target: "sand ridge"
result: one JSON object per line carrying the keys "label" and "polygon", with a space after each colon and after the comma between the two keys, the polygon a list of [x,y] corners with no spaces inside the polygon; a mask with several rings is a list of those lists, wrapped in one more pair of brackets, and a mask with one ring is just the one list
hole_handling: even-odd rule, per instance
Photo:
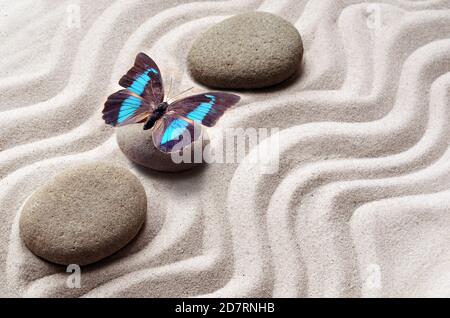
{"label": "sand ridge", "polygon": [[[81,28],[72,28],[67,23],[67,7],[74,2],[30,1],[11,3],[1,0],[0,7],[7,16],[1,30],[3,36],[0,87],[0,234],[0,295],[36,297],[178,296],[261,297],[318,297],[449,296],[450,290],[447,281],[450,256],[448,251],[450,168],[449,164],[450,32],[450,3],[445,0],[417,1],[378,1],[375,7],[371,1],[352,0],[216,1],[195,2],[181,1],[80,1]],[[219,127],[278,127],[279,133],[271,137],[280,140],[280,172],[272,175],[258,175],[248,157],[236,165],[212,165],[190,172],[169,176],[140,168],[127,161],[117,146],[114,129],[105,126],[101,119],[101,110],[106,97],[117,88],[117,81],[128,68],[136,53],[143,50],[157,61],[166,81],[173,75],[175,91],[192,86],[185,64],[187,51],[194,39],[206,28],[234,14],[258,9],[280,15],[294,24],[302,35],[305,51],[302,72],[296,79],[279,87],[258,91],[241,92],[242,102],[219,121]],[[25,248],[19,238],[18,219],[22,204],[33,191],[62,169],[97,160],[105,160],[128,167],[142,182],[148,195],[147,223],[135,241],[108,260],[82,268],[82,289],[67,289],[65,268],[38,259]],[[373,12],[379,13],[380,25],[372,25]],[[24,28],[16,27],[21,18],[28,26]]]}

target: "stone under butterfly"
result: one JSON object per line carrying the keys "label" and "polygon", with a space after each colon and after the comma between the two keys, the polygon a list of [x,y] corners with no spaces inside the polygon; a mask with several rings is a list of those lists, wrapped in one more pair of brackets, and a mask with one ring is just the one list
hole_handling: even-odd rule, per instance
{"label": "stone under butterfly", "polygon": [[227,109],[234,105],[240,100],[239,96],[233,94],[220,92],[208,92],[183,98],[170,103],[164,100],[164,89],[160,70],[154,61],[144,53],[138,53],[134,65],[119,81],[119,85],[125,88],[109,96],[104,106],[103,113],[103,118],[107,124],[114,126],[121,126],[129,124],[144,123],[143,130],[152,129],[152,136],[155,147],[164,152],[172,152],[188,145],[200,137],[200,130],[194,128],[200,124],[210,127],[214,126]]}

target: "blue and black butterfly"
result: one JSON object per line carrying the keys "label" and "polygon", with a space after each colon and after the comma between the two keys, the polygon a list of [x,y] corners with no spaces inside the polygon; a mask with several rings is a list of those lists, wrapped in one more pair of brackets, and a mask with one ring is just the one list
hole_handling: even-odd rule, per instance
{"label": "blue and black butterfly", "polygon": [[241,99],[237,95],[219,92],[210,92],[191,96],[181,99],[169,104],[164,98],[164,90],[160,70],[154,61],[144,53],[139,53],[132,68],[120,80],[118,84],[125,88],[109,96],[103,110],[103,118],[108,125],[120,126],[137,123],[144,123],[143,130],[152,129],[153,142],[157,148],[164,152],[171,152],[175,145],[180,149],[196,140],[200,136],[198,129],[194,129],[196,125],[200,124],[210,127],[214,125],[227,109],[236,104]]}

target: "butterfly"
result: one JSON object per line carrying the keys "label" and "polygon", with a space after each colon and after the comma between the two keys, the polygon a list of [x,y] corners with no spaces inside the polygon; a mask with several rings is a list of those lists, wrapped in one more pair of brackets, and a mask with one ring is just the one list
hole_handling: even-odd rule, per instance
{"label": "butterfly", "polygon": [[169,103],[164,100],[164,89],[160,70],[154,61],[142,51],[137,55],[133,67],[119,80],[119,85],[125,88],[109,96],[104,105],[103,118],[107,124],[114,126],[121,126],[138,123],[144,123],[143,130],[152,129],[152,136],[155,147],[164,152],[170,152],[181,149],[199,138],[200,134],[199,125],[211,127],[215,125],[218,120],[228,108],[238,103],[240,97],[234,94],[219,92],[209,92],[191,96]]}

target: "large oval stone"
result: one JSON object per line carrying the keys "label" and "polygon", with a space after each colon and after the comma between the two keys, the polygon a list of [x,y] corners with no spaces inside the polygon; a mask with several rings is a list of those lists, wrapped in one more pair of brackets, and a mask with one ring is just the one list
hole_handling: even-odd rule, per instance
{"label": "large oval stone", "polygon": [[188,55],[188,67],[193,78],[204,85],[213,87],[233,89],[241,89],[260,88],[280,83],[299,70],[303,54],[303,46],[300,34],[292,24],[285,20],[272,14],[263,12],[252,12],[231,17],[212,27],[199,37],[194,43]]}
{"label": "large oval stone", "polygon": [[86,265],[102,259],[114,253],[123,247],[135,237],[144,221],[146,216],[147,206],[146,193],[139,180],[125,168],[108,165],[104,163],[83,165],[75,169],[70,169],[58,175],[32,194],[23,206],[19,223],[21,237],[26,246],[36,255],[51,262],[65,265],[70,264]]}

